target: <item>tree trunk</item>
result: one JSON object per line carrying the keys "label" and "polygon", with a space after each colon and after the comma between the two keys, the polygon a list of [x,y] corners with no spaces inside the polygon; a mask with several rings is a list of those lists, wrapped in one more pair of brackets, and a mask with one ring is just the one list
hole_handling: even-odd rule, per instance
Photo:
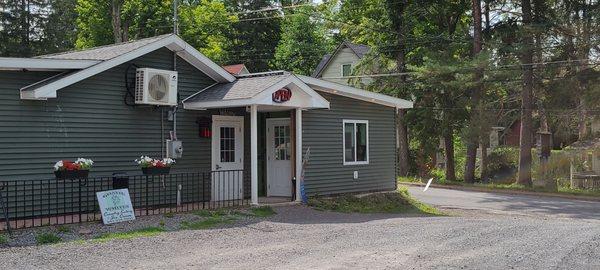
{"label": "tree trunk", "polygon": [[[394,29],[397,34],[397,48],[396,59],[397,71],[401,73],[406,71],[405,47],[403,38],[404,36],[404,24],[403,17],[408,1],[388,0],[386,2],[386,6],[390,14],[389,16],[392,20]],[[398,176],[404,176],[408,175],[409,167],[408,163],[409,151],[408,135],[405,118],[405,111],[401,110],[398,113],[398,120],[396,125],[398,138],[397,146]],[[400,78],[401,87],[405,86],[407,78],[404,74]],[[400,92],[396,95],[400,98]]]}
{"label": "tree trunk", "polygon": [[[580,140],[584,140],[586,139],[588,135],[587,122],[587,111],[585,101],[583,97],[580,97],[579,101],[578,112],[578,139]],[[584,90],[584,87],[580,87],[580,90]]]}
{"label": "tree trunk", "polygon": [[446,180],[452,181],[456,181],[455,165],[454,156],[454,150],[453,131],[450,129],[446,129],[444,136],[444,140],[445,160],[445,176]]}
{"label": "tree trunk", "polygon": [[481,181],[485,183],[488,179],[488,168],[487,170],[488,164],[488,155],[487,150],[490,144],[489,135],[487,136],[482,135],[481,138],[481,146],[480,144],[481,150],[481,165],[480,163],[481,169]]}
{"label": "tree trunk", "polygon": [[112,0],[112,10],[111,14],[112,18],[113,34],[115,44],[116,43],[120,43],[124,41],[123,38],[123,33],[121,19],[121,12],[123,4],[123,0]]}
{"label": "tree trunk", "polygon": [[532,132],[533,128],[532,117],[532,96],[534,84],[533,65],[532,67],[534,53],[533,48],[534,44],[532,34],[527,32],[532,26],[532,13],[530,0],[522,0],[523,24],[525,31],[523,37],[523,50],[521,62],[523,70],[523,87],[521,97],[522,101],[521,106],[521,119],[520,142],[519,163],[517,183],[523,185],[528,186],[532,186],[531,172],[532,156],[531,152],[532,146]]}
{"label": "tree trunk", "polygon": [[[475,182],[475,172],[477,149],[479,138],[479,121],[480,112],[476,111],[480,109],[480,101],[483,88],[481,82],[483,75],[483,71],[478,68],[475,73],[476,86],[474,88],[471,97],[472,110],[470,120],[469,130],[468,131],[466,160],[465,171],[465,183],[471,183]],[[475,57],[482,51],[482,25],[481,0],[472,0],[472,5],[474,25],[473,56]]]}
{"label": "tree trunk", "polygon": [[405,122],[405,110],[398,110],[397,115],[397,124],[396,122],[398,140],[397,138],[397,159],[398,163],[397,172],[398,176],[402,176],[404,177],[408,175],[409,169],[408,160],[409,152],[408,137],[408,133],[407,128]]}

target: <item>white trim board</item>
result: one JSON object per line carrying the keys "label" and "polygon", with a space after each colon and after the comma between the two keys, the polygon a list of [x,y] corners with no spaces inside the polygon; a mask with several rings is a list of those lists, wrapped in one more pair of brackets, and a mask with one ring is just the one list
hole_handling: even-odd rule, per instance
{"label": "white trim board", "polygon": [[316,90],[318,90],[333,94],[344,96],[369,102],[375,103],[400,109],[404,109],[413,108],[413,102],[408,101],[403,99],[397,98],[382,94],[368,91],[345,85],[323,80],[317,78],[300,75],[297,75],[298,78],[308,85]]}
{"label": "white trim board", "polygon": [[0,70],[41,70],[71,70],[82,69],[87,68],[100,62],[102,62],[98,60],[86,60],[64,59],[56,59],[34,58],[22,58],[4,57],[0,57]]}
{"label": "white trim board", "polygon": [[[342,140],[343,148],[342,157],[344,166],[351,165],[369,165],[370,152],[369,154],[370,149],[369,132],[369,120],[363,120],[343,119],[342,124]],[[346,150],[345,137],[346,129],[345,125],[348,123],[354,124],[354,128],[356,128],[356,124],[366,124],[366,161],[356,161],[358,152],[356,148],[354,154],[354,161],[346,161],[345,154]],[[358,146],[357,143],[356,133],[354,133],[355,148]],[[356,132],[356,130],[353,131]]]}
{"label": "white trim board", "polygon": [[38,87],[31,85],[21,88],[21,99],[43,100],[49,98],[56,98],[58,90],[78,82],[114,67],[142,56],[163,47],[166,47],[175,52],[182,58],[206,74],[217,82],[232,82],[236,78],[221,67],[195,49],[176,35],[170,35],[163,38],[131,51],[106,61],[101,62],[52,82]]}

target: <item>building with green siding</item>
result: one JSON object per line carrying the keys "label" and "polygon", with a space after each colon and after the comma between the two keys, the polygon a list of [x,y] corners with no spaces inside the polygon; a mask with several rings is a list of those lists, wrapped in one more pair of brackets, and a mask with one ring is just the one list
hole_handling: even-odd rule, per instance
{"label": "building with green siding", "polygon": [[[89,177],[109,176],[116,171],[139,176],[140,168],[133,161],[143,155],[154,157],[177,156],[170,173],[230,171],[244,171],[242,179],[225,176],[210,181],[222,181],[221,189],[233,189],[257,204],[259,196],[290,197],[294,191],[299,195],[300,180],[292,187],[292,178],[303,179],[306,191],[309,195],[390,190],[395,188],[395,112],[399,109],[412,108],[412,102],[335,83],[282,71],[232,75],[203,55],[176,35],[163,35],[141,40],[90,49],[29,58],[0,58],[0,181],[43,179],[53,178],[53,165],[57,160],[89,158],[95,161]],[[181,142],[183,150],[180,157],[167,149],[167,139]],[[177,75],[169,79],[154,81],[152,72]],[[176,98],[161,105],[162,99],[174,94]],[[218,196],[218,191],[211,195],[213,200],[228,199]],[[147,102],[154,97],[156,103]]]}

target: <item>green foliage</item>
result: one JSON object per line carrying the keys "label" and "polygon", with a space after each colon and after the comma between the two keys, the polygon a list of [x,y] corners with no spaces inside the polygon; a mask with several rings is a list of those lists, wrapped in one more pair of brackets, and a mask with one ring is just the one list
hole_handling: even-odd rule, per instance
{"label": "green foliage", "polygon": [[234,23],[232,29],[228,34],[229,43],[226,56],[224,59],[224,64],[236,64],[243,63],[248,68],[250,72],[263,72],[271,69],[270,61],[274,58],[275,50],[280,39],[281,31],[281,18],[277,18],[280,12],[276,10],[260,12],[251,12],[251,11],[268,9],[272,7],[273,2],[269,0],[255,0],[251,1],[237,0],[225,0],[224,3],[229,12],[236,13],[240,20],[246,20],[242,22]]}
{"label": "green foliage", "polygon": [[260,207],[257,207],[251,208],[251,212],[253,216],[258,217],[268,217],[276,214],[276,212],[269,206],[264,206]]}
{"label": "green foliage", "polygon": [[209,58],[215,61],[220,61],[225,58],[227,45],[229,41],[227,37],[232,30],[232,23],[237,21],[237,16],[228,14],[222,1],[216,0],[202,0],[195,4],[184,5],[180,6],[180,36],[193,46],[198,49]]}
{"label": "green foliage", "polygon": [[488,172],[492,181],[497,182],[510,182],[514,181],[515,174],[517,170],[519,157],[519,149],[510,147],[498,147],[491,152],[488,157]]}
{"label": "green foliage", "polygon": [[36,237],[36,241],[38,245],[54,244],[57,243],[62,242],[62,238],[54,234],[50,233],[41,233],[43,234],[38,234]]}
{"label": "green foliage", "polygon": [[150,227],[146,228],[124,232],[106,233],[94,238],[94,241],[104,242],[115,239],[129,239],[143,237],[148,237],[155,236],[164,232],[166,229],[159,227]]}
{"label": "green foliage", "polygon": [[163,216],[167,218],[172,218],[176,215],[175,214],[174,212],[170,212],[168,213],[164,213]]}
{"label": "green foliage", "polygon": [[310,75],[328,49],[323,27],[318,21],[312,20],[310,16],[314,11],[312,7],[301,7],[287,13],[282,23],[281,38],[276,48],[274,64],[275,68],[291,71],[298,74],[306,75]]}
{"label": "green foliage", "polygon": [[6,235],[2,234],[0,234],[0,245],[3,245],[8,243],[8,237]]}
{"label": "green foliage", "polygon": [[199,221],[183,221],[180,228],[190,230],[199,230],[208,229],[220,226],[220,225],[229,224],[240,218],[242,216],[238,212],[225,210],[213,211],[201,210],[194,213],[195,214],[205,218]]}
{"label": "green foliage", "polygon": [[68,226],[62,225],[61,225],[56,228],[58,232],[64,233],[68,233],[72,231],[71,230]]}
{"label": "green foliage", "polygon": [[77,20],[77,35],[76,48],[87,48],[114,43],[112,23],[111,20],[111,6],[110,1],[84,0],[78,0],[76,10],[78,15]]}
{"label": "green foliage", "polygon": [[430,206],[422,203],[411,197],[408,191],[405,187],[400,187],[396,192],[380,193],[376,193],[362,196],[348,195],[343,195],[338,197],[320,198],[311,198],[308,204],[318,210],[327,210],[346,213],[356,212],[359,213],[393,213],[414,214],[441,215],[442,213]]}

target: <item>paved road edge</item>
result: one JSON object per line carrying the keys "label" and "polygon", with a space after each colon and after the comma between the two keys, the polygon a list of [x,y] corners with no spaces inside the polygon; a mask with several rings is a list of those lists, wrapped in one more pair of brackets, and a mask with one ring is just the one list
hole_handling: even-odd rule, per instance
{"label": "paved road edge", "polygon": [[[527,191],[502,189],[492,189],[480,187],[469,187],[454,185],[447,185],[431,184],[430,187],[437,188],[456,190],[469,191],[484,192],[493,193],[512,194],[517,195],[526,195],[544,197],[551,197],[567,199],[586,201],[600,201],[600,197],[586,196],[577,195],[561,194],[547,193]],[[422,183],[408,182],[398,182],[399,185],[424,187],[426,184]]]}

